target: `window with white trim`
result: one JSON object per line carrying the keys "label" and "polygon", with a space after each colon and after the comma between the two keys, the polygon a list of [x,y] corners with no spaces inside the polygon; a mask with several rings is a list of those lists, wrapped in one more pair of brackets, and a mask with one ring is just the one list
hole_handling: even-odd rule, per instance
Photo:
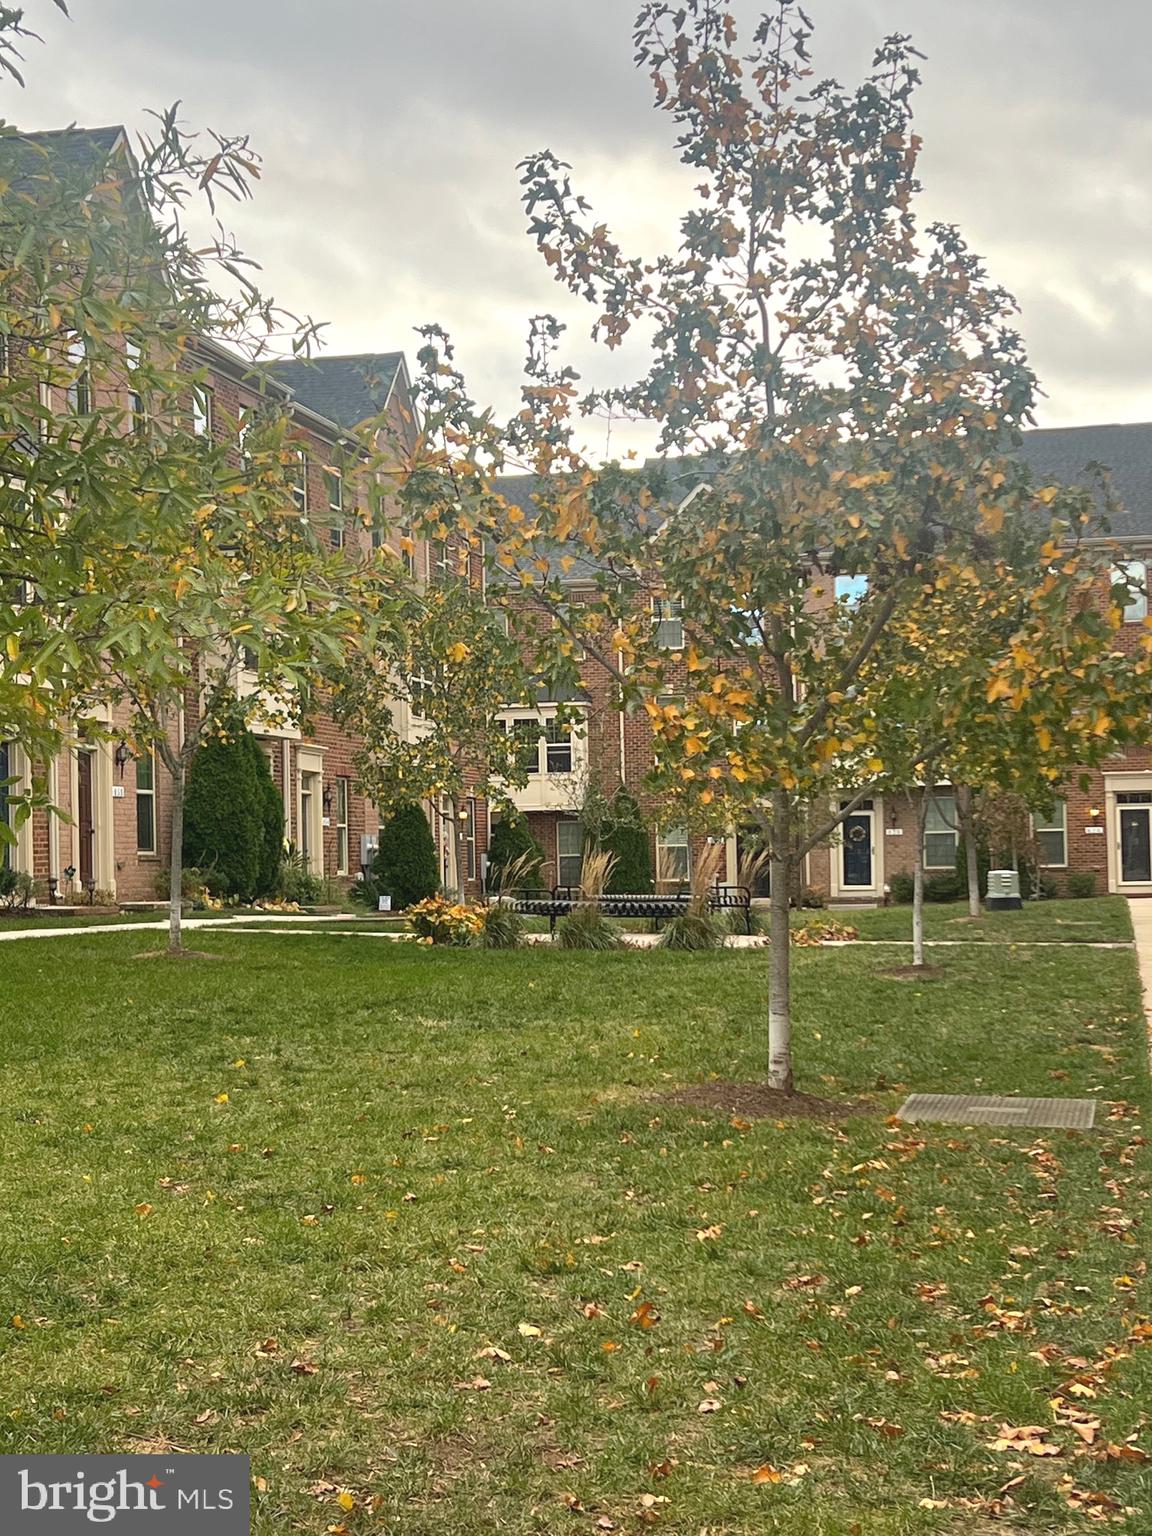
{"label": "window with white trim", "polygon": [[336,835],[336,846],[337,874],[346,876],[349,871],[349,824],[350,780],[346,777],[337,777],[334,782],[334,820]]}
{"label": "window with white trim", "polygon": [[[0,739],[0,823],[9,835],[12,832],[10,798],[12,785],[9,781],[15,778],[12,743]],[[8,836],[0,840],[0,869],[8,869],[12,861],[12,844]]]}
{"label": "window with white trim", "polygon": [[690,849],[687,829],[682,826],[656,830],[656,859],[657,879],[663,883],[683,883],[688,881],[690,874]]}
{"label": "window with white trim", "polygon": [[658,648],[670,650],[682,650],[684,646],[684,634],[681,599],[673,597],[656,597],[651,600],[652,618],[655,634],[655,642]]}
{"label": "window with white trim", "polygon": [[573,756],[572,729],[569,723],[560,724],[554,717],[545,722],[543,739],[544,743],[546,771],[551,774],[571,773],[573,768]]}
{"label": "window with white trim", "polygon": [[583,860],[583,828],[578,819],[565,818],[557,821],[557,883],[561,886],[577,887],[581,884]]}
{"label": "window with white trim", "polygon": [[324,476],[331,522],[330,529],[330,542],[334,549],[344,548],[345,536],[344,499],[343,476],[339,468],[329,466],[324,469]]}
{"label": "window with white trim", "polygon": [[1067,805],[1065,801],[1057,801],[1049,813],[1034,813],[1032,819],[1034,834],[1039,853],[1039,864],[1045,868],[1063,868],[1067,866]]}
{"label": "window with white trim", "polygon": [[1147,564],[1142,561],[1128,561],[1117,563],[1112,569],[1112,588],[1126,588],[1126,597],[1116,599],[1124,601],[1123,622],[1127,623],[1142,622],[1148,615],[1148,600],[1147,587],[1148,571]]}
{"label": "window with white trim", "polygon": [[70,375],[66,390],[68,408],[73,415],[87,415],[92,409],[91,377],[86,344],[82,337],[72,337],[67,348],[67,359]]}
{"label": "window with white trim", "polygon": [[929,795],[924,842],[924,868],[930,870],[954,869],[956,860],[958,837],[955,796],[952,792],[931,792],[926,789],[925,793]]}
{"label": "window with white trim", "polygon": [[291,495],[302,520],[306,520],[308,516],[308,477],[309,459],[305,450],[299,448],[296,452],[290,473],[290,485]]}
{"label": "window with white trim", "polygon": [[150,750],[135,759],[137,852],[141,854],[155,854],[157,850],[157,838],[155,754]]}
{"label": "window with white trim", "polygon": [[192,395],[192,430],[197,436],[212,437],[214,418],[214,391],[205,384],[198,383],[193,386]]}

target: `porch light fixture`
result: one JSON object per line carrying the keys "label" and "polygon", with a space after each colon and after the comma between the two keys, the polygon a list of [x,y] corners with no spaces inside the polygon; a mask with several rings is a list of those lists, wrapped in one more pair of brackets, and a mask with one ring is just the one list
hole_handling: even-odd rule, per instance
{"label": "porch light fixture", "polygon": [[55,877],[48,877],[47,882],[47,887],[50,905],[56,905],[58,900],[58,879]]}
{"label": "porch light fixture", "polygon": [[62,871],[65,877],[70,884],[73,881],[76,874],[76,868],[73,866],[68,866]]}
{"label": "porch light fixture", "polygon": [[1099,818],[1101,814],[1101,808],[1093,806],[1089,808],[1087,813],[1090,818]]}
{"label": "porch light fixture", "polygon": [[322,795],[322,801],[323,811],[326,816],[331,814],[333,803],[333,794],[331,786],[325,786]]}
{"label": "porch light fixture", "polygon": [[123,777],[124,770],[128,762],[132,758],[132,753],[126,741],[121,740],[115,749],[114,760],[120,776]]}
{"label": "porch light fixture", "polygon": [[83,882],[83,886],[88,895],[89,905],[93,905],[96,886],[96,880],[92,877],[88,877]]}

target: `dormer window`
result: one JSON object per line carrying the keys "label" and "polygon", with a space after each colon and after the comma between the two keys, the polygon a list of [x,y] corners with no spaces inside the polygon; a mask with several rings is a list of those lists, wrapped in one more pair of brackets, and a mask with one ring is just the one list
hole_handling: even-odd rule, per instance
{"label": "dormer window", "polygon": [[[1123,623],[1141,623],[1148,615],[1147,564],[1142,561],[1127,561],[1114,566],[1112,570],[1112,585],[1115,601],[1124,601]],[[1115,593],[1117,588],[1127,589],[1120,594]]]}

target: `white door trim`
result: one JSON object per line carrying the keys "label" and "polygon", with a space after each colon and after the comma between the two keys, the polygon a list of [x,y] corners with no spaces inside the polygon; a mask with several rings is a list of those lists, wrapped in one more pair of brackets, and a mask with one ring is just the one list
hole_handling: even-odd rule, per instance
{"label": "white door trim", "polygon": [[884,888],[883,803],[881,797],[873,797],[870,808],[854,811],[851,815],[868,815],[870,822],[872,869],[872,882],[871,886],[845,885],[843,878],[843,822],[838,828],[830,849],[831,894],[835,900],[856,897],[868,898],[879,897]]}
{"label": "white door trim", "polygon": [[1108,889],[1111,894],[1129,894],[1152,893],[1152,882],[1124,882],[1121,877],[1119,803],[1117,797],[1122,792],[1152,793],[1152,772],[1104,774],[1105,793]]}

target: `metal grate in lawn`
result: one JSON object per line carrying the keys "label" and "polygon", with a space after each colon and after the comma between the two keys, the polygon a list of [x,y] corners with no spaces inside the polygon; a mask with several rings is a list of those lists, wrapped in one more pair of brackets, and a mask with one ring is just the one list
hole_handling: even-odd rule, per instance
{"label": "metal grate in lawn", "polygon": [[1093,1128],[1096,1102],[1088,1099],[1010,1097],[978,1095],[912,1094],[898,1110],[898,1118],[907,1121],[933,1121],[952,1124],[1089,1129]]}

